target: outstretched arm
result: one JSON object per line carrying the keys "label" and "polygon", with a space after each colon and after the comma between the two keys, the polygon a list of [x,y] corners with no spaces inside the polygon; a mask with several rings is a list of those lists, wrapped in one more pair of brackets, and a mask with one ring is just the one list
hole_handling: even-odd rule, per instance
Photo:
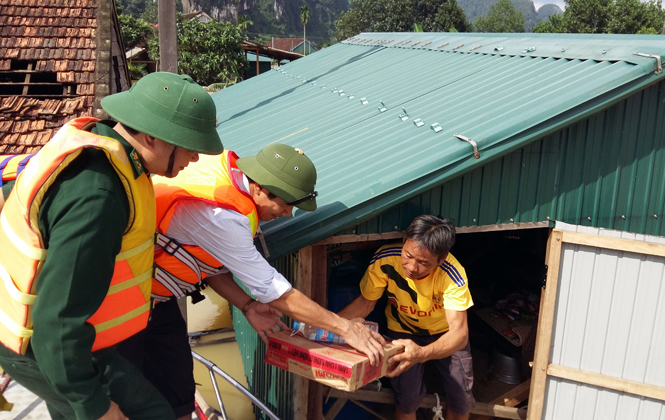
{"label": "outstretched arm", "polygon": [[[278,327],[283,330],[290,329],[280,319],[283,315],[280,311],[265,304],[257,301],[253,303],[245,315],[251,326],[255,329],[262,340],[267,344],[269,336],[278,332]],[[223,297],[231,304],[242,310],[251,297],[241,289],[232,277],[231,273],[225,273],[207,277],[206,280],[210,287],[218,294]]]}
{"label": "outstretched arm", "polygon": [[346,319],[363,318],[367,317],[373,310],[376,304],[377,300],[369,300],[361,295],[358,297],[338,313],[339,316]]}
{"label": "outstretched arm", "polygon": [[386,342],[381,335],[371,330],[360,323],[347,320],[322,307],[295,289],[291,289],[275,300],[269,303],[271,307],[275,308],[295,319],[310,325],[330,331],[343,337],[346,343],[368,356],[372,365],[377,366],[383,357],[383,346]]}

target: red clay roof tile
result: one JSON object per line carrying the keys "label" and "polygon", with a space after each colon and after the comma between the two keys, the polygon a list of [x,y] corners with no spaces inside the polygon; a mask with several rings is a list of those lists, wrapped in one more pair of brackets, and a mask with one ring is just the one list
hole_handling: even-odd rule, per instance
{"label": "red clay roof tile", "polygon": [[[28,96],[0,96],[0,153],[12,153],[35,152],[48,141],[57,129],[72,118],[91,115],[95,100],[94,76],[97,46],[95,40],[97,23],[97,7],[102,0],[0,0],[0,70],[29,69],[41,73],[52,73],[46,80],[63,84],[62,90],[53,85],[48,86],[51,97],[30,96],[30,89]],[[32,89],[38,85],[20,84],[16,86]],[[30,72],[17,72],[13,77],[20,75],[19,79]],[[13,60],[20,60],[13,65]]]}

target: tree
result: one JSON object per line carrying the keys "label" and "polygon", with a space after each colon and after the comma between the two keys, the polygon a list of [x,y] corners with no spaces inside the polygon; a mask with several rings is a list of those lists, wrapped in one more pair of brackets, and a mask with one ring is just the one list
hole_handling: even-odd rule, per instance
{"label": "tree", "polygon": [[156,1],[148,1],[145,6],[143,13],[142,13],[140,18],[150,23],[157,24],[158,22],[158,9]]}
{"label": "tree", "polygon": [[463,31],[467,30],[466,18],[463,11],[457,4],[456,0],[351,0],[348,11],[341,13],[335,24],[337,29],[336,38],[340,40],[354,36],[361,32],[412,32],[415,24],[420,25],[425,32],[445,32],[453,30]]}
{"label": "tree", "polygon": [[499,0],[495,5],[491,6],[490,10],[486,17],[479,16],[474,23],[475,32],[490,32],[494,33],[505,32],[524,32],[526,20],[524,14],[516,10],[514,6],[510,0]]}
{"label": "tree", "polygon": [[147,22],[141,19],[137,19],[128,14],[120,14],[118,17],[121,33],[125,48],[128,50],[138,45],[146,42],[150,37],[154,36],[154,28]]}
{"label": "tree", "polygon": [[[197,20],[184,20],[180,14],[177,20],[178,64],[178,73],[190,75],[198,84],[205,86],[217,83],[232,84],[241,79],[244,72],[248,67],[248,63],[242,48],[242,43],[246,38],[242,28],[229,22],[223,22],[212,21],[204,23]],[[150,57],[157,60],[159,56],[159,48],[158,37],[150,39]]]}
{"label": "tree", "polygon": [[548,22],[542,22],[532,28],[533,32],[602,33],[634,34],[638,33],[649,34],[658,34],[662,32],[665,13],[661,8],[658,0],[648,0],[644,2],[637,0],[566,0],[567,6],[562,15],[551,15]]}
{"label": "tree", "polygon": [[307,54],[306,47],[307,46],[306,39],[306,34],[305,29],[306,25],[309,21],[310,15],[309,9],[307,5],[300,7],[300,13],[301,21],[303,25],[303,52],[305,56]]}

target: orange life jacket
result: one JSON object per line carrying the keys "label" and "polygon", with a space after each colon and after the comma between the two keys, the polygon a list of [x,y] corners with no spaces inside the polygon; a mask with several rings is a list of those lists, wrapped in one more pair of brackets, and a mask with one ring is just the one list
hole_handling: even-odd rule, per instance
{"label": "orange life jacket", "polygon": [[198,246],[180,244],[165,235],[172,219],[177,204],[185,200],[198,200],[210,203],[219,207],[233,210],[248,217],[253,236],[258,228],[258,217],[255,204],[249,195],[241,189],[243,174],[236,165],[238,157],[233,151],[226,151],[220,156],[201,155],[198,163],[186,167],[175,179],[158,176],[153,177],[157,209],[157,244],[161,246],[155,251],[155,276],[152,288],[152,296],[155,301],[165,301],[174,296],[178,298],[197,291],[201,287],[203,279],[209,275],[218,273],[224,265]]}
{"label": "orange life jacket", "polygon": [[7,348],[24,355],[33,331],[31,314],[32,306],[37,298],[36,287],[43,264],[48,255],[39,226],[39,212],[44,196],[59,174],[87,147],[94,147],[104,151],[124,185],[129,199],[130,219],[122,239],[121,251],[117,256],[108,294],[98,309],[87,321],[95,327],[96,335],[92,348],[92,352],[114,345],[145,328],[149,316],[154,244],[155,210],[154,195],[150,178],[144,174],[135,179],[132,165],[123,146],[117,140],[90,133],[86,126],[99,120],[94,118],[78,118],[64,125],[56,134],[30,161],[18,177],[0,215],[0,282],[0,340]]}

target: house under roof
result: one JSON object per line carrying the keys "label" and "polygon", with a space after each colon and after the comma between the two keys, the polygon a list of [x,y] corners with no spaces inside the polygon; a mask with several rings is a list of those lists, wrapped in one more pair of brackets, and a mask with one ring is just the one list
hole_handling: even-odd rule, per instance
{"label": "house under roof", "polygon": [[[269,143],[285,143],[302,149],[317,165],[318,210],[311,212],[296,210],[293,216],[261,225],[273,263],[304,294],[336,311],[359,294],[357,284],[370,260],[362,254],[390,241],[399,241],[413,217],[428,212],[454,219],[459,229],[453,254],[466,267],[475,305],[469,315],[491,347],[505,343],[505,330],[486,322],[496,301],[523,287],[542,297],[537,328],[532,324],[521,348],[513,347],[530,379],[517,387],[529,389],[527,419],[591,418],[618,419],[628,417],[659,418],[665,406],[665,365],[662,361],[665,325],[663,274],[665,270],[665,100],[665,78],[661,62],[665,49],[663,36],[547,34],[367,33],[352,38],[212,95],[218,106],[219,131],[225,146],[243,156],[255,154]],[[320,418],[325,399],[339,397],[324,417],[334,418],[348,394],[324,391],[320,385],[265,366],[265,347],[241,316],[233,319],[251,390],[284,418]],[[471,413],[523,419],[527,408],[487,406],[500,392],[476,402]],[[390,402],[365,391],[362,401]],[[473,388],[486,382],[488,372],[483,372]],[[475,347],[477,334],[473,327],[469,338]],[[340,412],[338,418],[358,418]]]}
{"label": "house under roof", "polygon": [[102,96],[129,89],[129,80],[114,2],[97,0],[0,0],[0,154],[34,153],[67,121],[80,116],[103,116],[100,103]]}
{"label": "house under roof", "polygon": [[[660,58],[665,52],[665,41],[656,36],[540,34],[365,33],[212,95],[218,106],[219,131],[225,146],[242,156],[254,154],[268,144],[279,142],[302,148],[318,167],[318,211],[308,213],[296,209],[294,218],[273,221],[263,226],[272,256],[281,256],[354,226],[449,181],[594,114],[663,79]],[[516,223],[551,220],[576,221],[564,218],[565,208],[538,209],[538,197],[533,196],[535,211],[502,217]],[[478,217],[478,211],[458,200],[456,212],[467,205],[472,209],[458,223],[465,227],[489,222]]]}
{"label": "house under roof", "polygon": [[313,52],[318,50],[314,47],[309,40],[304,41],[304,38],[274,38],[264,46],[272,48],[287,51],[297,52],[302,54],[305,41],[307,44],[307,53]]}

